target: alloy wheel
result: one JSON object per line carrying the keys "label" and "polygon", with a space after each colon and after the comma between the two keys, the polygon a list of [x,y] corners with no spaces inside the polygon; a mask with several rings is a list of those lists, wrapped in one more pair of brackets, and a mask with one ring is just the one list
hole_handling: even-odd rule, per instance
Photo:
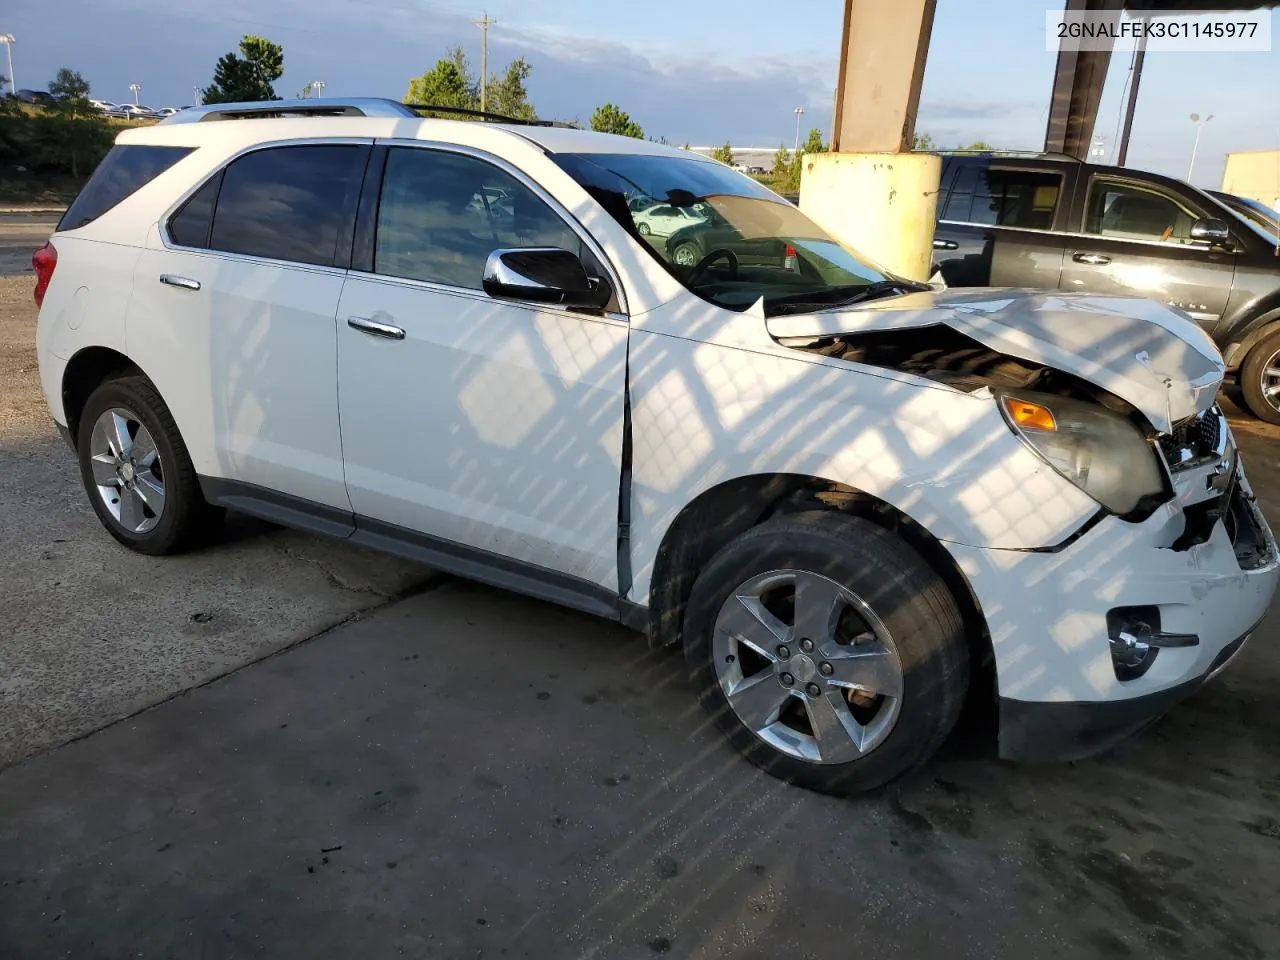
{"label": "alloy wheel", "polygon": [[94,486],[108,512],[128,533],[147,534],[158,524],[165,508],[164,468],[154,438],[136,414],[122,407],[114,407],[103,412],[96,421],[91,434],[89,454]]}

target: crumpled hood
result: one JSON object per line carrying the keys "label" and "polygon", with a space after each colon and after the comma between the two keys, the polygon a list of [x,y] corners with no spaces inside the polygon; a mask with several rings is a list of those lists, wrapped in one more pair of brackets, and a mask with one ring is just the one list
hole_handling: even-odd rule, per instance
{"label": "crumpled hood", "polygon": [[782,339],[946,325],[999,352],[1074,374],[1124,399],[1141,411],[1159,432],[1169,432],[1173,423],[1207,409],[1214,401],[1226,368],[1212,340],[1186,315],[1148,299],[1032,290],[983,288],[921,292],[813,314],[775,316],[765,321],[772,337]]}

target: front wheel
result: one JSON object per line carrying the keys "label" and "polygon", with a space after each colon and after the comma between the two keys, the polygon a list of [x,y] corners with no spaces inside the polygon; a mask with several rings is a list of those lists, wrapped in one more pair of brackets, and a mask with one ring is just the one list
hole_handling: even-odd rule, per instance
{"label": "front wheel", "polygon": [[815,512],[777,518],[750,530],[722,549],[699,575],[690,598],[685,625],[685,653],[702,703],[735,748],[774,777],[825,793],[848,796],[877,788],[929,759],[954,726],[967,691],[969,663],[961,616],[951,593],[923,559],[893,534],[867,521],[835,513]]}
{"label": "front wheel", "polygon": [[1274,424],[1280,424],[1280,331],[1265,338],[1250,350],[1240,370],[1240,386],[1246,406],[1258,418]]}
{"label": "front wheel", "polygon": [[672,253],[672,260],[678,265],[684,267],[691,268],[697,265],[701,258],[697,245],[691,242],[685,242],[677,246]]}

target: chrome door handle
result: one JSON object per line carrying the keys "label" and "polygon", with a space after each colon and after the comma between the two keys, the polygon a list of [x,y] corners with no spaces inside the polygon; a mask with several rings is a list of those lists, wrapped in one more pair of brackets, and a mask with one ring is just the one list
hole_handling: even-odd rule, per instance
{"label": "chrome door handle", "polygon": [[365,317],[350,316],[347,321],[348,327],[375,336],[398,341],[405,339],[405,330],[396,326],[378,322]]}
{"label": "chrome door handle", "polygon": [[934,249],[953,250],[958,249],[958,243],[952,241],[940,239],[934,239],[932,245]]}
{"label": "chrome door handle", "polygon": [[201,289],[201,284],[198,280],[170,274],[161,274],[159,279],[162,283],[188,290],[197,291]]}
{"label": "chrome door handle", "polygon": [[1108,256],[1099,254],[1093,254],[1077,253],[1072,258],[1074,262],[1091,265],[1105,265],[1110,263],[1112,259]]}

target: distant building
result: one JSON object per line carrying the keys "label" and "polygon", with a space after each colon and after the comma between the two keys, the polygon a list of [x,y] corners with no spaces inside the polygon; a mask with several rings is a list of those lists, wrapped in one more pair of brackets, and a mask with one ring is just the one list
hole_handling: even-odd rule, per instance
{"label": "distant building", "polygon": [[1280,150],[1258,150],[1228,153],[1222,184],[1222,191],[1254,199],[1280,212]]}

